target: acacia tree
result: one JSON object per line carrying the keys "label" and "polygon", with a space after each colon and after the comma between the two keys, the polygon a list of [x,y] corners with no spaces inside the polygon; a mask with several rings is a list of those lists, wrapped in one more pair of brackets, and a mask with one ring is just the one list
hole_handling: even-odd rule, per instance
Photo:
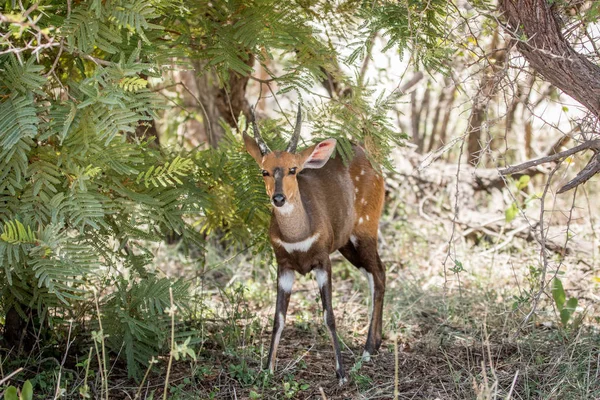
{"label": "acacia tree", "polygon": [[[600,53],[596,46],[594,33],[590,28],[598,21],[600,6],[597,2],[586,3],[577,1],[515,0],[501,0],[499,4],[502,18],[505,22],[505,30],[516,43],[518,49],[534,70],[554,85],[578,101],[588,109],[590,113],[586,131],[582,135],[582,143],[571,149],[503,170],[502,174],[511,174],[542,163],[561,160],[571,155],[591,149],[594,154],[587,166],[578,173],[576,177],[559,189],[558,193],[562,193],[584,183],[600,171],[600,139],[597,135],[598,119],[600,115]],[[579,51],[574,49],[574,45],[578,45]]]}

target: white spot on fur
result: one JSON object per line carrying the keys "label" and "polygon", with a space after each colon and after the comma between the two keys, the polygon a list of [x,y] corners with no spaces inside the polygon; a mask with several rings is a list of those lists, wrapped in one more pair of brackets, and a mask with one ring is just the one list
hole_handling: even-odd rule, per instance
{"label": "white spot on fur", "polygon": [[313,273],[315,276],[318,285],[320,289],[324,287],[327,284],[328,280],[328,276],[326,271],[322,269],[315,269],[314,268]]}
{"label": "white spot on fur", "polygon": [[362,224],[363,223],[363,219],[364,218],[360,217],[358,223],[358,224]]}
{"label": "white spot on fur", "polygon": [[279,277],[279,287],[284,291],[287,293],[291,293],[295,277],[294,271],[290,270],[284,270]]}
{"label": "white spot on fur", "polygon": [[360,177],[358,176],[356,176],[355,179],[357,182],[360,181]]}
{"label": "white spot on fur", "polygon": [[282,215],[287,215],[291,214],[294,210],[294,205],[288,202],[286,202],[283,206],[279,207],[278,207],[273,204],[274,206],[274,210],[277,212]]}
{"label": "white spot on fur", "polygon": [[317,233],[301,241],[292,243],[285,242],[279,239],[275,239],[275,242],[282,246],[289,254],[295,251],[306,252],[309,250],[314,243],[319,237],[321,233]]}
{"label": "white spot on fur", "polygon": [[365,170],[363,169],[362,168],[360,175],[364,175],[365,174]]}
{"label": "white spot on fur", "polygon": [[365,198],[362,198],[361,202],[363,205],[367,204],[367,202]]}
{"label": "white spot on fur", "polygon": [[368,222],[370,218],[369,215],[366,215],[366,219]]}
{"label": "white spot on fur", "polygon": [[359,189],[357,188],[355,188],[355,192],[358,193],[359,191]]}

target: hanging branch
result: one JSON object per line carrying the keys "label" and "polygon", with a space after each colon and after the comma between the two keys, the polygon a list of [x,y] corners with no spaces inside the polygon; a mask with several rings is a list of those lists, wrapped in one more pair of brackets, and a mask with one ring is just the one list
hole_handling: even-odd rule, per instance
{"label": "hanging branch", "polygon": [[600,139],[595,139],[583,143],[570,149],[523,163],[518,165],[506,168],[499,171],[501,175],[510,175],[541,164],[561,160],[567,157],[586,150],[593,150],[596,154],[584,169],[579,172],[575,178],[559,189],[558,193],[562,193],[584,183],[588,180],[595,174],[600,172],[600,144]]}

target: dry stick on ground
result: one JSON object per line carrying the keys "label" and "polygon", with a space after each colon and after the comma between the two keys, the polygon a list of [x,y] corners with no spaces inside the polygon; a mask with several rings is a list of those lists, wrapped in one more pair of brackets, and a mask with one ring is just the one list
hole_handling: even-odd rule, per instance
{"label": "dry stick on ground", "polygon": [[0,380],[0,385],[4,384],[6,382],[19,373],[25,368],[21,367],[19,368]]}

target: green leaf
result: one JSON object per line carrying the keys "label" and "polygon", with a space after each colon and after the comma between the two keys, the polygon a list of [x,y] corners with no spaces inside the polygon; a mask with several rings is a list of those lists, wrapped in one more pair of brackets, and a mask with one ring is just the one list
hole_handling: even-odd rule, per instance
{"label": "green leaf", "polygon": [[568,324],[569,318],[570,320],[572,313],[570,309],[565,308],[560,311],[560,317],[562,325],[565,326]]}
{"label": "green leaf", "polygon": [[578,304],[578,299],[576,298],[570,298],[567,302],[565,308],[566,309],[571,310],[569,311],[574,312]]}
{"label": "green leaf", "polygon": [[557,309],[562,311],[566,298],[566,296],[562,283],[558,278],[554,278],[551,289],[552,295],[556,305]]}
{"label": "green leaf", "polygon": [[15,92],[0,104],[0,147],[2,150],[2,155],[6,154],[16,144],[23,139],[28,138],[33,138],[37,133],[38,118],[36,114],[33,96],[30,94],[21,95]]}
{"label": "green leaf", "polygon": [[505,211],[505,219],[507,223],[509,223],[515,219],[518,214],[518,209],[517,204],[513,202]]}
{"label": "green leaf", "polygon": [[520,177],[516,185],[516,186],[518,190],[523,190],[529,184],[530,180],[530,176],[526,175],[524,175]]}
{"label": "green leaf", "polygon": [[28,379],[23,385],[21,392],[20,400],[32,400],[33,398],[33,387],[30,381]]}
{"label": "green leaf", "polygon": [[4,400],[19,400],[17,388],[13,386],[11,386],[7,388],[4,393]]}

